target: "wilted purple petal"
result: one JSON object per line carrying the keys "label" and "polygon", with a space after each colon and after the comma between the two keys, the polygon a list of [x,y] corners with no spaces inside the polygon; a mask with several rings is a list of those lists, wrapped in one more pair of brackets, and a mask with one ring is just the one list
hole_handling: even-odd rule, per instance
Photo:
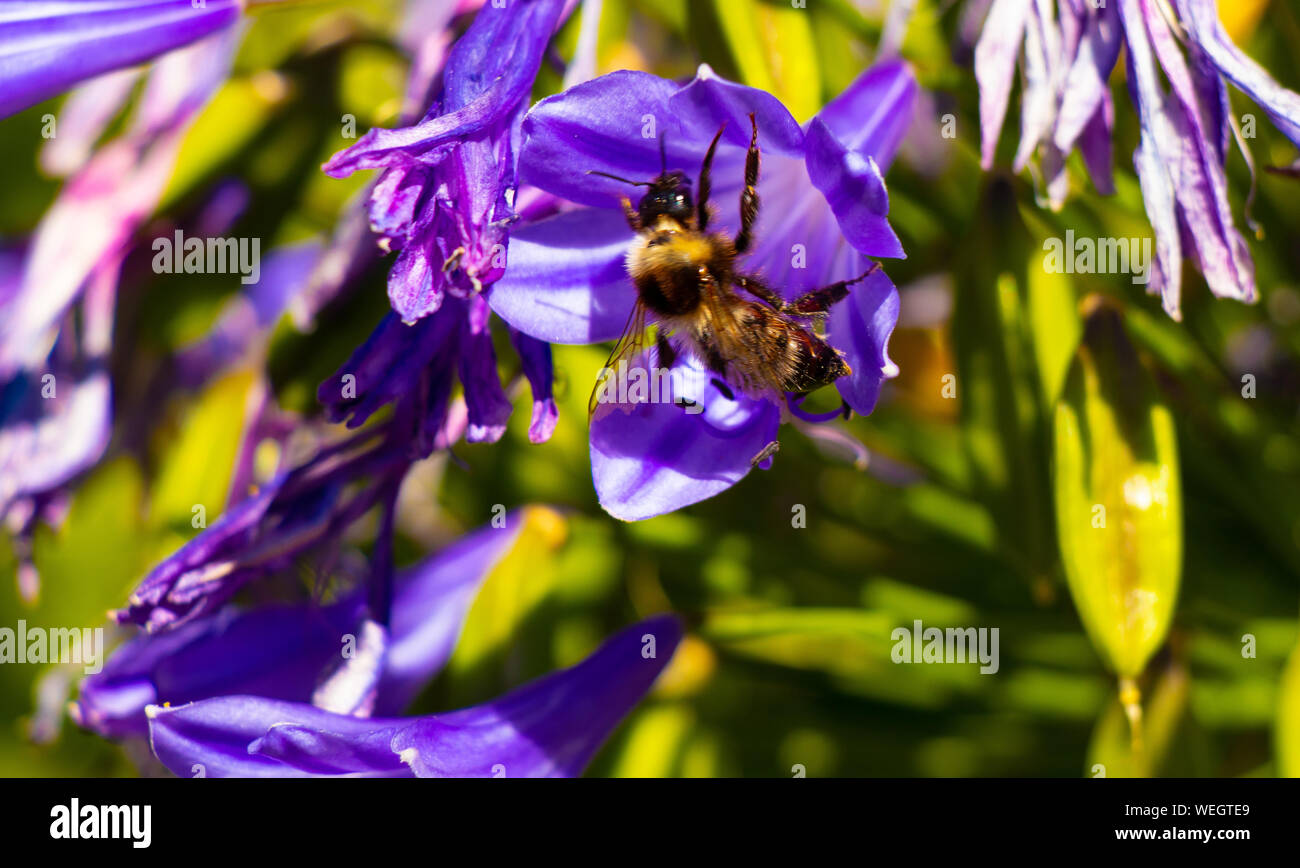
{"label": "wilted purple petal", "polygon": [[111,425],[111,392],[108,374],[101,369],[79,379],[73,376],[34,372],[18,372],[0,390],[0,518],[17,498],[51,490],[63,484],[95,463],[107,447]]}
{"label": "wilted purple petal", "polygon": [[994,0],[975,50],[975,70],[980,92],[981,162],[985,170],[992,167],[997,143],[1005,116],[1017,60],[1031,4],[1030,0]]}
{"label": "wilted purple petal", "polygon": [[61,109],[56,122],[56,133],[43,147],[40,154],[40,163],[43,170],[51,175],[67,176],[83,167],[89,159],[96,142],[125,103],[140,76],[140,69],[124,69],[95,78],[71,93]]}
{"label": "wilted purple petal", "polygon": [[466,329],[462,339],[462,347],[458,360],[459,377],[463,385],[469,417],[466,439],[470,442],[496,442],[504,433],[512,407],[502,388],[488,324],[487,303],[478,295],[469,301],[470,306],[482,307],[482,313],[470,316],[472,321]]}
{"label": "wilted purple petal", "polygon": [[[309,702],[327,665],[340,659],[343,637],[356,631],[364,613],[364,594],[354,593],[331,606],[277,606],[244,613],[228,610],[167,632],[136,637],[114,652],[102,671],[84,679],[73,713],[79,724],[112,738],[146,734],[145,705],[167,703],[178,705],[219,696],[243,694],[300,702]],[[474,598],[493,568],[513,546],[522,525],[518,513],[510,513],[503,527],[477,529],[446,549],[397,575],[389,644],[383,662],[375,709],[378,714],[399,714],[450,657]]]}
{"label": "wilted purple petal", "polygon": [[1238,49],[1221,25],[1215,0],[1175,0],[1180,17],[1193,41],[1229,79],[1267,112],[1275,125],[1296,145],[1300,147],[1300,95],[1279,85],[1264,69]]}
{"label": "wilted purple petal", "polygon": [[1065,81],[1052,138],[1053,143],[1064,153],[1069,153],[1088,125],[1094,122],[1103,99],[1109,99],[1109,78],[1117,60],[1122,42],[1121,29],[1113,5],[1097,9],[1089,9],[1086,27]]}
{"label": "wilted purple petal", "polygon": [[511,327],[509,333],[512,344],[520,360],[524,375],[529,381],[533,399],[533,407],[529,430],[529,438],[532,443],[543,443],[549,440],[558,421],[558,408],[553,396],[553,365],[550,345]]}

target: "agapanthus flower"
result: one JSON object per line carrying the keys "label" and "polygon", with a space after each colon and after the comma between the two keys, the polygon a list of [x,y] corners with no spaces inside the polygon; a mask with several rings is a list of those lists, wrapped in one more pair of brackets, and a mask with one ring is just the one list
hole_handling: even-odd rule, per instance
{"label": "agapanthus flower", "polygon": [[991,168],[1018,58],[1023,75],[1021,138],[1013,166],[1019,172],[1038,151],[1050,203],[1059,208],[1069,190],[1064,159],[1077,146],[1100,192],[1112,192],[1111,149],[1114,109],[1108,83],[1122,46],[1126,48],[1127,82],[1141,125],[1141,140],[1133,159],[1157,245],[1148,290],[1160,293],[1165,310],[1175,319],[1181,318],[1181,268],[1185,252],[1197,262],[1213,294],[1252,303],[1256,297],[1253,261],[1233,218],[1224,168],[1233,134],[1233,121],[1225,81],[1230,81],[1257,102],[1286,136],[1300,146],[1300,96],[1282,87],[1234,45],[1219,22],[1216,0],[1124,0],[1100,5],[1079,0],[1056,4],[1040,0],[993,0],[976,53],[976,73],[980,83],[982,163]]}
{"label": "agapanthus flower", "polygon": [[[344,638],[361,633],[367,613],[365,592],[358,589],[325,606],[312,603],[274,605],[247,610],[228,607],[210,617],[196,620],[174,630],[137,636],[115,651],[100,672],[84,678],[72,715],[81,726],[112,738],[147,735],[146,705],[167,703],[175,705],[226,695],[260,696],[294,702],[311,702],[341,655]],[[372,709],[379,714],[399,714],[450,657],[477,591],[518,538],[524,519],[519,513],[510,513],[500,527],[489,527],[472,532],[437,554],[399,573],[395,582],[391,631],[386,652],[374,673]]]}
{"label": "agapanthus flower", "polygon": [[[544,51],[565,4],[559,0],[520,0],[501,6],[485,5],[448,55],[439,92],[420,124],[395,130],[372,129],[356,145],[336,155],[324,169],[339,178],[361,169],[384,169],[370,195],[370,220],[384,247],[399,250],[389,277],[389,296],[395,313],[381,322],[367,342],[321,388],[319,395],[333,420],[360,426],[379,407],[403,397],[415,404],[417,450],[426,453],[447,438],[441,433],[448,414],[448,400],[457,379],[463,385],[468,424],[465,437],[472,442],[494,442],[503,435],[512,406],[500,383],[490,329],[490,312],[481,291],[499,276],[504,265],[516,183],[516,151],[519,128]],[[512,332],[511,337],[533,391],[534,409],[528,435],[534,443],[548,440],[559,415],[552,395],[550,347],[523,334]],[[412,78],[427,77],[427,71],[417,67]]]}
{"label": "agapanthus flower", "polygon": [[[622,332],[637,297],[624,261],[634,237],[619,206],[630,187],[592,172],[648,181],[665,168],[696,176],[711,139],[722,130],[711,173],[718,228],[734,237],[739,227],[739,200],[753,113],[763,159],[757,189],[761,202],[753,250],[739,264],[789,299],[836,282],[862,278],[826,317],[826,337],[853,371],[835,384],[846,405],[862,415],[872,412],[884,380],[898,373],[886,350],[900,306],[896,288],[869,257],[902,257],[902,245],[888,222],[888,197],[883,177],[910,123],[916,84],[906,65],[892,61],[869,70],[804,126],[771,94],[721,79],[706,66],[685,86],[644,72],[619,71],[582,84],[538,103],[524,120],[520,180],[583,206],[514,230],[507,271],[488,293],[494,311],[518,330],[550,343],[579,344],[613,340]],[[603,507],[618,518],[633,520],[664,513],[715,495],[745,477],[756,454],[775,438],[784,408],[722,384],[687,355],[675,360],[682,397],[704,408],[644,402],[595,416],[591,431],[592,476]]]}
{"label": "agapanthus flower", "polygon": [[389,247],[399,251],[389,279],[389,300],[404,322],[412,323],[438,310],[448,292],[465,299],[499,276],[504,266],[513,191],[518,130],[544,52],[565,5],[563,0],[517,0],[508,4],[484,6],[450,52],[443,73],[442,87],[421,122],[411,127],[369,130],[357,144],[334,156],[323,168],[328,174],[341,178],[361,169],[384,169],[371,198],[371,224]]}
{"label": "agapanthus flower", "polygon": [[368,718],[332,713],[308,704],[250,696],[226,696],[170,708],[152,705],[148,709],[151,745],[157,757],[177,775],[192,776],[197,765],[206,777],[299,777],[322,776],[415,777],[577,777],[619,722],[646,693],[670,659],[682,635],[680,623],[670,616],[656,616],[618,632],[580,664],[540,678],[490,702],[462,710],[407,718]]}
{"label": "agapanthus flower", "polygon": [[248,0],[97,0],[93,3],[76,0],[21,1],[0,4],[0,119],[56,95],[78,83],[112,71],[139,64],[224,30],[237,21]]}

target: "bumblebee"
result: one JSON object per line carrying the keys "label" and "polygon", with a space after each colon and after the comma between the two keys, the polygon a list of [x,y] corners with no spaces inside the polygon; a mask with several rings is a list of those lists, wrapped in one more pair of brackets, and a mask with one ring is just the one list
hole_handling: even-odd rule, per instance
{"label": "bumblebee", "polygon": [[[648,189],[635,208],[626,195],[621,201],[626,220],[638,237],[627,254],[627,270],[637,290],[637,299],[623,333],[605,365],[606,377],[621,360],[629,360],[645,348],[648,315],[655,323],[659,366],[670,368],[680,351],[688,352],[716,376],[712,383],[727,397],[735,399],[729,384],[750,397],[780,399],[785,392],[802,396],[851,373],[848,363],[810,326],[825,317],[833,305],[848,296],[849,287],[865,278],[878,264],[859,277],[816,289],[789,302],[757,276],[738,269],[737,260],[752,248],[754,224],[759,212],[758,181],[760,156],[756,118],[751,114],[751,136],[745,162],[744,186],[740,196],[740,230],[734,239],[710,229],[711,164],[726,123],[718,131],[705,154],[699,176],[698,201],[693,201],[689,180],[682,171],[667,171],[661,137],[661,173],[650,182],[637,182],[600,172],[589,172]],[[594,388],[588,410],[594,414],[604,377]],[[753,459],[756,464],[777,450],[775,442]]]}

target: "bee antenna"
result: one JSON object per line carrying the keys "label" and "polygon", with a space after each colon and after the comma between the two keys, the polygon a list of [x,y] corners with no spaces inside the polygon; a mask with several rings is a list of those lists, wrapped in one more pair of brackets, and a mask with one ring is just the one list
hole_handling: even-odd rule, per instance
{"label": "bee antenna", "polygon": [[644,186],[648,187],[652,186],[651,182],[640,182],[634,181],[611,174],[595,170],[589,170],[586,174],[591,175],[595,175],[604,177],[634,186]]}

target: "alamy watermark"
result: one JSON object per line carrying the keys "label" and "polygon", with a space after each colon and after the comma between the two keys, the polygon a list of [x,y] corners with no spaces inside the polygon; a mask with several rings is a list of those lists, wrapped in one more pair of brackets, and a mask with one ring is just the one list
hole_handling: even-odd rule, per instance
{"label": "alamy watermark", "polygon": [[678,368],[648,367],[640,365],[630,366],[625,359],[619,361],[615,368],[601,368],[596,391],[596,403],[601,404],[628,405],[633,404],[674,404],[682,406],[687,414],[697,414],[705,410],[702,403],[681,396],[679,377],[684,371]]}
{"label": "alamy watermark", "polygon": [[1058,237],[1046,238],[1043,243],[1045,271],[1050,273],[1083,274],[1132,274],[1132,284],[1146,285],[1150,278],[1150,264],[1152,260],[1152,238],[1076,238],[1073,230],[1067,230],[1064,240]]}
{"label": "alamy watermark", "polygon": [[895,642],[890,656],[894,663],[957,663],[980,662],[980,674],[995,674],[999,669],[999,628],[976,627],[954,628],[923,627],[922,620],[914,620],[912,628],[900,627],[892,630],[891,639]]}
{"label": "alamy watermark", "polygon": [[260,238],[212,238],[184,237],[182,230],[177,229],[173,238],[158,236],[151,245],[155,255],[152,261],[153,271],[158,274],[183,273],[187,274],[200,273],[218,274],[239,273],[243,284],[257,284],[260,279]]}
{"label": "alamy watermark", "polygon": [[0,663],[63,664],[83,664],[85,674],[95,674],[101,671],[104,659],[104,628],[58,628],[28,627],[26,620],[19,620],[16,628],[0,627]]}

